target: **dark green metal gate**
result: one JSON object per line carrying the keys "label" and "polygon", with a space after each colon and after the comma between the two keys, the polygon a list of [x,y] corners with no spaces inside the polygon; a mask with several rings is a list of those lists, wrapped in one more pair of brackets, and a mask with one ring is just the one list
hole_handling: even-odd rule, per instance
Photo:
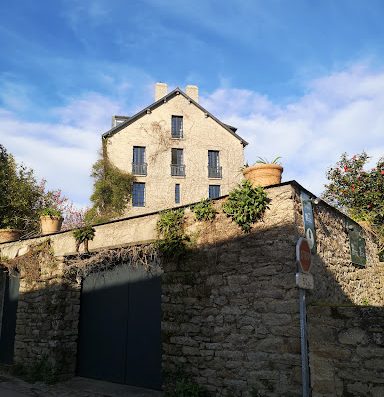
{"label": "dark green metal gate", "polygon": [[17,309],[19,293],[19,275],[10,275],[6,272],[0,269],[0,363],[10,364],[13,362],[16,321]]}
{"label": "dark green metal gate", "polygon": [[90,274],[83,282],[81,298],[80,321],[78,353],[78,375],[82,376],[155,389],[161,389],[161,292],[160,275],[151,275],[140,269],[134,269],[128,266],[120,266],[109,271]]}

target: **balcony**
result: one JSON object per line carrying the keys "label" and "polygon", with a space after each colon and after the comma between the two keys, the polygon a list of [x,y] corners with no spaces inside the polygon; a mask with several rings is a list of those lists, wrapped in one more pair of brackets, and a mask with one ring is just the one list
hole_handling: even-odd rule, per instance
{"label": "balcony", "polygon": [[147,174],[147,163],[140,163],[142,164],[136,163],[132,163],[132,173],[133,175],[137,175],[146,176]]}
{"label": "balcony", "polygon": [[171,176],[180,176],[184,177],[185,175],[185,165],[177,164],[171,164]]}
{"label": "balcony", "polygon": [[217,166],[213,167],[208,166],[208,177],[211,178],[216,178],[221,179],[222,177],[222,168],[221,166]]}

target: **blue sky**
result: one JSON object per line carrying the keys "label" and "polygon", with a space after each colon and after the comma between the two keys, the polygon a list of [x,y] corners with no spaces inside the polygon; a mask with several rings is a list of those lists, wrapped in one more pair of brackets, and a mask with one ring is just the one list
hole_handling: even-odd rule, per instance
{"label": "blue sky", "polygon": [[222,120],[238,127],[238,133],[250,142],[245,158],[251,163],[258,156],[283,156],[284,179],[295,179],[316,193],[321,193],[326,168],[332,165],[344,150],[352,154],[365,150],[376,159],[384,153],[384,24],[384,2],[380,0],[364,0],[216,1],[202,0],[188,1],[154,0],[132,1],[108,0],[26,1],[0,2],[0,140],[18,160],[35,169],[39,177],[46,177],[51,188],[62,188],[65,194],[78,204],[87,205],[92,183],[88,175],[100,144],[100,135],[109,127],[111,114],[130,114],[153,102],[153,84],[157,81],[167,82],[171,88],[195,83],[200,89],[201,103]]}

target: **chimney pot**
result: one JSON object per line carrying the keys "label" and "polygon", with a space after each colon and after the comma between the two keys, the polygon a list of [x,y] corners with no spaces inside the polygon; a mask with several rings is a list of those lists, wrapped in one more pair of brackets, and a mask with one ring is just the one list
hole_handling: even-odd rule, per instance
{"label": "chimney pot", "polygon": [[168,91],[168,87],[166,83],[159,82],[155,84],[155,101],[157,101],[167,95]]}
{"label": "chimney pot", "polygon": [[196,102],[198,103],[199,97],[198,90],[198,86],[194,85],[187,85],[186,88],[186,94],[192,99]]}

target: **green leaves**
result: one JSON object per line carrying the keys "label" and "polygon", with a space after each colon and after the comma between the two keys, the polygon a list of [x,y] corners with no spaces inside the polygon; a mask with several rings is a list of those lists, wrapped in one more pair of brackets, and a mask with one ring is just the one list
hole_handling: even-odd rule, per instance
{"label": "green leaves", "polygon": [[61,217],[62,214],[61,213],[59,210],[51,207],[48,207],[43,209],[39,212],[40,214],[40,216],[46,216],[57,217]]}
{"label": "green leaves", "polygon": [[167,258],[177,259],[186,253],[186,243],[190,241],[189,237],[185,235],[183,231],[184,217],[184,209],[177,209],[175,210],[170,210],[160,213],[160,217],[157,223],[157,228],[158,236],[160,237],[156,244],[160,252]]}
{"label": "green leaves", "polygon": [[256,164],[280,164],[279,160],[283,157],[279,156],[275,158],[271,161],[268,161],[266,158],[258,157],[255,163]]}
{"label": "green leaves", "polygon": [[249,232],[253,223],[262,218],[271,200],[269,199],[265,190],[261,187],[253,187],[249,180],[244,180],[239,186],[230,192],[227,200],[223,205],[223,210],[227,215],[231,217],[233,221],[237,223],[245,233]]}
{"label": "green leaves", "polygon": [[4,147],[0,144],[0,228],[11,228],[20,229],[24,231],[38,231],[38,211],[41,207],[41,201],[44,193],[34,176],[33,170],[29,169],[23,165],[17,165],[12,155],[8,153]]}
{"label": "green leaves", "polygon": [[190,208],[194,212],[196,220],[201,221],[211,221],[215,218],[216,214],[217,213],[212,204],[212,201],[208,199],[204,199]]}
{"label": "green leaves", "polygon": [[132,174],[120,170],[112,164],[105,157],[97,161],[93,166],[91,175],[94,179],[94,190],[90,200],[93,202],[93,207],[87,211],[86,218],[87,222],[91,223],[98,222],[104,222],[122,215],[124,211],[129,203],[131,197],[132,185],[134,178]]}
{"label": "green leaves", "polygon": [[324,199],[337,208],[345,212],[352,218],[357,221],[364,221],[369,223],[377,234],[379,239],[379,246],[384,250],[384,157],[380,158],[376,166],[368,170],[364,168],[367,164],[369,157],[364,151],[349,158],[346,153],[342,154],[340,160],[331,168],[327,172],[327,176],[329,183],[325,186],[326,190],[323,194]]}
{"label": "green leaves", "polygon": [[79,228],[73,231],[73,235],[75,239],[78,243],[81,243],[87,240],[89,241],[90,240],[92,241],[95,235],[96,230],[91,226],[85,226],[81,228]]}

